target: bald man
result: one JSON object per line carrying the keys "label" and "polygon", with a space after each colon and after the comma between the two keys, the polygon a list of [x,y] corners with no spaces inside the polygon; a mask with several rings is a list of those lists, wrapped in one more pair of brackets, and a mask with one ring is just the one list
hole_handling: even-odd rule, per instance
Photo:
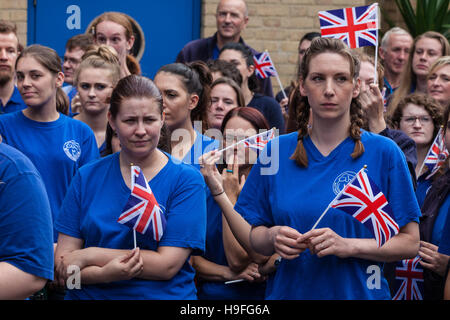
{"label": "bald man", "polygon": [[[214,60],[218,58],[220,50],[227,42],[239,42],[245,45],[251,49],[255,56],[258,52],[246,44],[240,35],[246,27],[249,21],[247,4],[242,0],[221,0],[218,5],[215,16],[217,29],[216,33],[212,36],[207,38],[194,40],[185,45],[178,55],[176,61],[184,63],[199,60],[203,61]],[[264,80],[260,79],[260,92],[269,96],[273,96],[271,80],[269,78]]]}

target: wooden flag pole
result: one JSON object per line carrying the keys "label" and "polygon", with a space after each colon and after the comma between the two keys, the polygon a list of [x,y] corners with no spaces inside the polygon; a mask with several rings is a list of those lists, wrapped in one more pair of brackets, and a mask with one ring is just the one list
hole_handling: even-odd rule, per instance
{"label": "wooden flag pole", "polygon": [[379,10],[378,3],[376,3],[377,7],[377,24],[376,35],[377,41],[376,39],[375,53],[375,57],[374,68],[375,66],[374,82],[377,86],[378,84],[378,75],[377,71],[378,59],[378,43],[379,39],[378,38],[379,32],[378,28],[379,24]]}
{"label": "wooden flag pole", "polygon": [[[280,79],[277,70],[276,72],[276,68],[272,59],[270,58],[270,60],[272,63],[273,67],[275,70],[275,76],[276,78],[282,93],[284,97],[285,98],[287,99],[288,98],[286,94],[283,86]],[[270,53],[269,55],[267,48],[265,51],[269,56],[270,57]]]}
{"label": "wooden flag pole", "polygon": [[[133,227],[133,238],[134,248],[135,250],[137,246],[136,235],[136,231]],[[131,182],[131,186],[133,186],[133,168],[134,164],[132,163],[130,163]]]}

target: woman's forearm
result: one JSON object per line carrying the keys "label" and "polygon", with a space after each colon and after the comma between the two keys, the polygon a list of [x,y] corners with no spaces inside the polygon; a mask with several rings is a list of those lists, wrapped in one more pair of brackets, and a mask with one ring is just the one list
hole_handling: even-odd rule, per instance
{"label": "woman's forearm", "polygon": [[239,243],[245,250],[249,255],[252,260],[257,263],[264,263],[269,258],[254,251],[250,242],[250,236],[251,226],[239,213],[235,211],[232,203],[228,198],[226,194],[222,194],[214,198],[221,208],[224,216],[234,236]]}
{"label": "woman's forearm", "polygon": [[229,267],[217,264],[210,261],[200,256],[192,256],[192,264],[196,272],[199,277],[205,280],[211,281],[222,282],[233,280],[232,273]]}
{"label": "woman's forearm", "polygon": [[402,228],[398,234],[385,243],[382,247],[378,248],[375,239],[349,239],[353,242],[354,252],[353,256],[359,258],[376,261],[387,262],[391,262],[414,258],[418,252],[420,244],[418,224],[414,222],[410,222]]}

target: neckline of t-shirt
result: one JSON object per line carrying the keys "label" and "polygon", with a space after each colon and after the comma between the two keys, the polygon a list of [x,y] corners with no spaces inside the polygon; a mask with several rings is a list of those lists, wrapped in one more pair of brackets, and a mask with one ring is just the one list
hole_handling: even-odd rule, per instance
{"label": "neckline of t-shirt", "polygon": [[334,159],[340,154],[342,149],[349,143],[352,142],[352,138],[350,136],[345,139],[337,146],[326,156],[323,155],[318,149],[314,143],[309,135],[304,139],[304,144],[306,149],[311,153],[307,155],[312,157],[317,161],[329,161]]}
{"label": "neckline of t-shirt", "polygon": [[[115,152],[117,153],[114,153],[115,158],[114,161],[115,169],[119,176],[121,181],[121,186],[123,190],[127,192],[131,192],[131,190],[126,184],[121,172],[120,165],[120,160],[119,155],[120,157],[120,152]],[[164,174],[168,169],[169,171],[169,163],[173,161],[170,155],[163,151],[162,152],[168,157],[168,161],[160,171],[149,181],[147,179],[147,181],[150,185],[150,182],[155,180],[156,179],[160,179],[160,176]]]}
{"label": "neckline of t-shirt", "polygon": [[29,118],[21,111],[17,113],[22,119],[22,120],[35,127],[44,128],[53,128],[59,126],[63,124],[65,120],[65,118],[63,114],[59,113],[59,116],[57,120],[47,122],[37,121]]}

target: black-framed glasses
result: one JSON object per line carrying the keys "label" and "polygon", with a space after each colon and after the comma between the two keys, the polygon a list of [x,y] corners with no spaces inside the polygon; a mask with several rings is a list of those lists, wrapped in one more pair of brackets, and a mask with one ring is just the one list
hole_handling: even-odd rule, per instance
{"label": "black-framed glasses", "polygon": [[430,124],[432,121],[432,117],[430,116],[405,116],[401,117],[403,121],[409,125],[411,125],[415,124],[417,120],[423,125]]}

